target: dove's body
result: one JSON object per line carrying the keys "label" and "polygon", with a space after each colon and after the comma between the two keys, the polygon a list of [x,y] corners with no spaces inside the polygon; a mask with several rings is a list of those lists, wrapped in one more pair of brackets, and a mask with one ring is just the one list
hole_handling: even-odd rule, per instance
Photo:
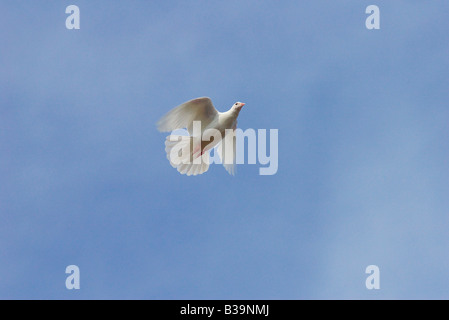
{"label": "dove's body", "polygon": [[[167,156],[172,166],[176,168],[180,173],[190,175],[195,175],[203,173],[207,171],[209,166],[208,160],[209,150],[218,145],[224,138],[226,134],[230,134],[228,129],[233,129],[231,134],[233,135],[236,128],[238,115],[244,103],[237,102],[227,112],[218,112],[213,105],[209,98],[205,97],[191,100],[175,108],[165,115],[158,123],[158,129],[161,131],[172,131],[178,129],[187,128],[191,137],[184,137],[172,135],[168,136],[166,140],[166,148]],[[180,163],[174,162],[171,158],[173,149],[176,145],[177,150],[190,147],[191,152],[187,155],[183,155]],[[234,174],[235,156],[235,142],[234,140],[233,154],[225,158],[231,159],[231,163],[223,161],[225,168],[230,174]],[[217,130],[220,134],[216,139],[213,137],[209,140],[202,141],[203,134],[209,129]],[[194,131],[194,121],[201,121],[201,135]],[[223,149],[220,145],[218,151],[224,161]],[[202,155],[201,161],[192,162],[196,159]],[[195,141],[201,141],[199,144]]]}
{"label": "dove's body", "polygon": [[[218,112],[217,116],[214,119],[206,128],[202,129],[202,134],[208,130],[208,129],[212,129],[217,130],[220,134],[220,136],[224,138],[227,130],[231,129],[235,129],[237,124],[237,119],[239,111],[236,111],[232,109],[224,113]],[[216,146],[222,140],[218,140],[210,139],[213,141],[202,141],[201,150],[209,150]]]}

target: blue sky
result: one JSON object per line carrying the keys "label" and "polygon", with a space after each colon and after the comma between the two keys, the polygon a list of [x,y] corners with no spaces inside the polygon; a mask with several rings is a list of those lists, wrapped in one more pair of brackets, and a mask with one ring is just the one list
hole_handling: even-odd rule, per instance
{"label": "blue sky", "polygon": [[[0,299],[45,299],[449,299],[449,190],[448,153],[449,45],[447,40],[449,5],[444,1],[173,1],[0,1]],[[199,96],[210,96],[220,111],[227,110],[236,100],[247,103],[239,117],[239,128],[279,129],[279,170],[275,176],[259,176],[259,165],[240,165],[234,178],[219,165],[212,165],[207,173],[196,177],[183,176],[170,166],[164,154],[164,135],[156,130],[155,122],[175,105]],[[78,4],[81,12],[81,30],[65,29],[65,7]],[[81,290],[65,289],[65,267],[74,264],[81,270]],[[380,6],[381,30],[365,29],[365,8],[371,4]],[[381,290],[365,289],[366,266],[379,265]]]}

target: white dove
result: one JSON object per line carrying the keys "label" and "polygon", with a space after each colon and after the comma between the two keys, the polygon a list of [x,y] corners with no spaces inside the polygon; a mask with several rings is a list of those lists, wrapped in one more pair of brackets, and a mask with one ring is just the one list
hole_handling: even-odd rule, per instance
{"label": "white dove", "polygon": [[[195,175],[201,174],[207,171],[209,167],[209,151],[219,144],[217,150],[225,168],[233,176],[235,172],[236,145],[235,132],[239,112],[246,103],[236,102],[227,112],[218,112],[215,108],[210,98],[206,97],[201,97],[186,102],[173,109],[158,121],[157,126],[158,130],[162,132],[170,132],[174,130],[186,128],[191,136],[168,135],[165,143],[166,147],[165,150],[170,164],[182,174]],[[232,142],[232,147],[223,147],[222,140],[225,143]],[[199,126],[201,123],[201,131],[196,130]]]}

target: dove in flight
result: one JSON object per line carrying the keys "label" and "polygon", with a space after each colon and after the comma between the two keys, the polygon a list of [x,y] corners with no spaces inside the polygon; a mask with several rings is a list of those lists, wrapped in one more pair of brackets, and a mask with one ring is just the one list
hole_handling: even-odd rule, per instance
{"label": "dove in flight", "polygon": [[[237,118],[241,110],[245,103],[237,102],[226,112],[218,112],[209,97],[201,97],[186,102],[176,107],[170,111],[158,121],[157,126],[158,130],[162,132],[169,132],[179,129],[186,128],[190,136],[182,136],[172,134],[167,137],[165,142],[167,157],[171,165],[181,173],[189,176],[201,174],[207,171],[209,167],[209,153],[211,149],[218,145],[216,150],[221,159],[225,168],[231,175],[235,174],[236,145],[235,130],[237,126]],[[195,130],[200,127],[201,130]],[[225,144],[230,147],[223,146]]]}

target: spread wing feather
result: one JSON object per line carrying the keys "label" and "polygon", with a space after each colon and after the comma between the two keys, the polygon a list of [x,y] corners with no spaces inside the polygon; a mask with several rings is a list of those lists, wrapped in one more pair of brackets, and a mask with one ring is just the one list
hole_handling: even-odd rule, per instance
{"label": "spread wing feather", "polygon": [[201,126],[203,130],[206,127],[218,116],[218,112],[215,108],[210,98],[206,97],[198,98],[186,102],[178,106],[169,112],[158,121],[157,126],[158,130],[162,132],[169,132],[178,129],[186,128],[192,135],[193,127],[193,121],[201,121]]}

